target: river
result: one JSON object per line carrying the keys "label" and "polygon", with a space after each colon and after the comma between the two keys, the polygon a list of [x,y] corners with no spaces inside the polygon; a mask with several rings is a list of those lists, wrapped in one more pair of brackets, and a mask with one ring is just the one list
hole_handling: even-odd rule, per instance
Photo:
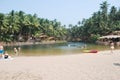
{"label": "river", "polygon": [[18,49],[19,46],[21,50],[20,49],[19,56],[34,56],[49,55],[61,55],[65,54],[63,55],[70,54],[75,54],[82,53],[82,50],[85,49],[96,49],[98,50],[105,49],[109,48],[104,46],[92,44],[88,44],[81,42],[69,42],[65,43],[61,43],[49,44],[38,44],[28,45],[14,46],[6,46],[5,48],[6,52],[7,50],[9,54],[14,55],[15,55],[14,50],[15,47]]}

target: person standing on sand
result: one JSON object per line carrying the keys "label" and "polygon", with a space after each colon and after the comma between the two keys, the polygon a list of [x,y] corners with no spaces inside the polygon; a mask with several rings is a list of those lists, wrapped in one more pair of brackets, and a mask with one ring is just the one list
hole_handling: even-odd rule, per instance
{"label": "person standing on sand", "polygon": [[14,52],[17,56],[18,55],[18,51],[17,48],[14,48]]}
{"label": "person standing on sand", "polygon": [[22,54],[21,53],[21,47],[18,47],[18,55]]}
{"label": "person standing on sand", "polygon": [[110,45],[111,53],[113,53],[114,47],[114,43],[112,42],[110,42]]}

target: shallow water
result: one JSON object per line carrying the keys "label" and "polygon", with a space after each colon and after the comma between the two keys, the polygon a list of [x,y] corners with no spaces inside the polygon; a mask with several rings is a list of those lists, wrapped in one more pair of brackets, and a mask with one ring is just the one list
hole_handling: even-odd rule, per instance
{"label": "shallow water", "polygon": [[82,53],[83,48],[84,49],[88,49],[103,50],[108,48],[108,47],[100,45],[92,44],[88,44],[81,42],[70,42],[66,43],[62,43],[48,44],[43,44],[29,45],[15,46],[6,46],[5,49],[6,51],[7,49],[8,53],[12,54],[10,55],[15,55],[14,50],[13,52],[14,47],[16,47],[18,49],[19,46],[21,49],[19,53],[20,56],[36,56],[40,55],[38,56],[43,55],[61,55],[65,54],[63,55],[69,54],[73,54]]}

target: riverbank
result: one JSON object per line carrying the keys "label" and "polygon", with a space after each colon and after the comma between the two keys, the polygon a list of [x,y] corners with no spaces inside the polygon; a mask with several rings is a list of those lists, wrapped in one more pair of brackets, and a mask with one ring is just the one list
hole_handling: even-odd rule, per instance
{"label": "riverbank", "polygon": [[0,60],[0,65],[1,63],[0,70],[0,80],[116,80],[120,79],[120,75],[119,77],[120,71],[120,50],[114,50],[113,54],[112,52],[111,54],[110,51],[101,51],[96,54],[91,53],[68,55],[50,56],[40,56],[34,57],[36,56],[26,57],[13,57],[13,60]]}
{"label": "riverbank", "polygon": [[41,44],[50,44],[61,43],[65,43],[67,41],[44,41],[40,42],[13,42],[9,43],[1,42],[0,43],[1,44],[4,46],[17,46],[28,45]]}

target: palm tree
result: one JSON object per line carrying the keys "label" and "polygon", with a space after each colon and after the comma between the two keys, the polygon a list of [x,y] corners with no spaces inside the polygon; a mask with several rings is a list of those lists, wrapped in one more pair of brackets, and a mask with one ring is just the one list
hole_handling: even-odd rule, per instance
{"label": "palm tree", "polygon": [[20,27],[19,26],[20,30],[18,34],[19,35],[18,38],[22,35],[22,31],[25,24],[24,23],[25,17],[24,19],[25,15],[23,14],[26,14],[22,11],[19,11],[18,14],[19,19],[19,23]]}
{"label": "palm tree", "polygon": [[2,39],[3,33],[2,29],[3,31],[4,25],[4,19],[5,15],[1,13],[0,14],[0,34],[1,32],[0,38],[0,42]]}

